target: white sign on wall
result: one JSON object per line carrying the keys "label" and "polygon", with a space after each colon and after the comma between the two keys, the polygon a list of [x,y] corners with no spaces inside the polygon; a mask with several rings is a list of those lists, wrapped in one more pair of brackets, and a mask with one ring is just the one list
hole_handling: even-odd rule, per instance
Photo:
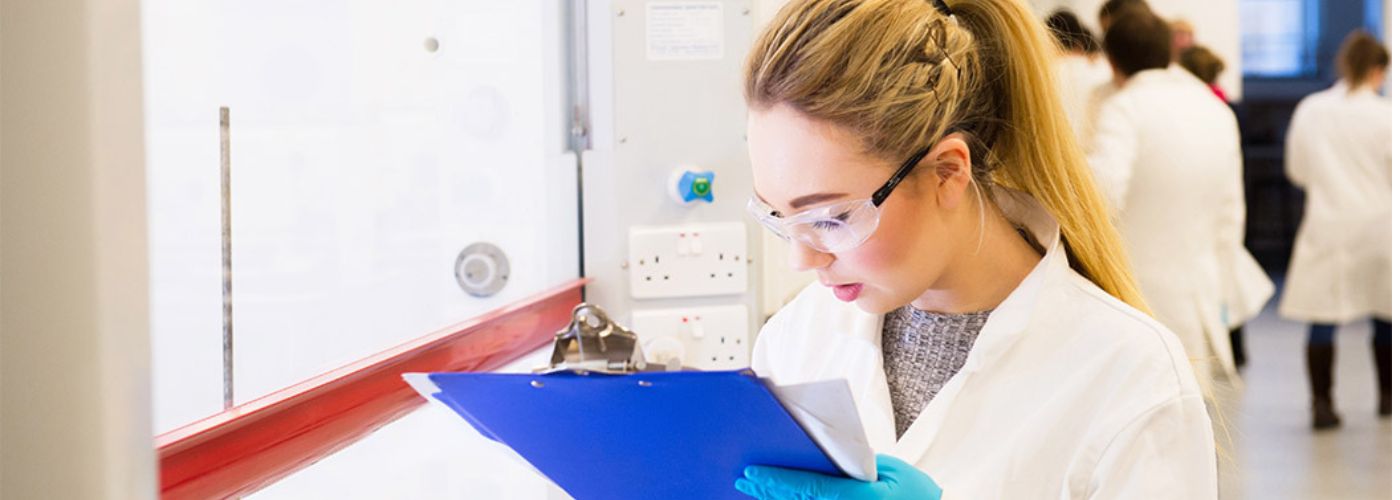
{"label": "white sign on wall", "polygon": [[646,35],[647,59],[654,61],[708,60],[723,59],[724,53],[723,5],[719,2],[651,2],[646,5]]}

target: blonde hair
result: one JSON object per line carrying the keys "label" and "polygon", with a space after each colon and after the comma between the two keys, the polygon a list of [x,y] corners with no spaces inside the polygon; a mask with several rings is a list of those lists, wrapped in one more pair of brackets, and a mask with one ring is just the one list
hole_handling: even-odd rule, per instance
{"label": "blonde hair", "polygon": [[897,163],[952,132],[966,133],[972,152],[974,181],[987,187],[995,184],[1028,193],[1042,204],[1059,223],[1071,266],[1110,294],[1143,311],[1149,311],[1131,273],[1123,247],[1062,109],[1053,72],[1050,34],[1018,0],[948,0],[951,15],[945,15],[927,0],[794,0],[786,5],[758,38],[750,54],[744,78],[746,98],[750,107],[761,110],[784,103],[812,118],[844,127],[861,139],[869,155]]}

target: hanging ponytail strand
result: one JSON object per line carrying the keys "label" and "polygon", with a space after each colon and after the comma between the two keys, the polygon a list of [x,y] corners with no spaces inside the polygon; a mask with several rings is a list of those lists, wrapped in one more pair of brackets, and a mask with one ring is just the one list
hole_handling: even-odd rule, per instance
{"label": "hanging ponytail strand", "polygon": [[1017,0],[952,0],[963,25],[974,33],[982,60],[980,93],[996,114],[983,128],[990,144],[989,156],[1001,166],[993,172],[996,183],[1031,194],[1059,223],[1072,267],[1112,295],[1142,311],[1151,313],[1134,279],[1120,235],[1115,228],[1060,103],[1052,61],[1052,41],[1044,26]]}

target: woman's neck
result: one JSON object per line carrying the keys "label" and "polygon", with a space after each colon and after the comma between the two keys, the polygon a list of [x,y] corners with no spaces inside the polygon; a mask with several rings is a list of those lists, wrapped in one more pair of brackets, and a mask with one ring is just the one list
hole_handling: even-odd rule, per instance
{"label": "woman's neck", "polygon": [[920,310],[956,314],[992,310],[1014,291],[1039,262],[1042,257],[1021,235],[1019,231],[997,210],[988,206],[987,222],[980,250],[975,239],[968,244],[962,258],[952,263],[937,283],[914,300],[911,305]]}

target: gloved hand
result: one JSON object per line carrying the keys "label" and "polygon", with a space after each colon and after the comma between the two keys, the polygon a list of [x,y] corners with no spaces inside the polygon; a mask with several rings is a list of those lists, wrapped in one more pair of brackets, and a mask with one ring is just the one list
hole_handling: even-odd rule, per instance
{"label": "gloved hand", "polygon": [[877,456],[877,466],[878,480],[874,482],[835,477],[813,472],[765,466],[750,466],[745,468],[744,477],[737,480],[735,486],[739,491],[755,498],[767,500],[808,499],[872,500],[879,499],[939,500],[943,491],[929,476],[915,467],[897,458],[883,454]]}

